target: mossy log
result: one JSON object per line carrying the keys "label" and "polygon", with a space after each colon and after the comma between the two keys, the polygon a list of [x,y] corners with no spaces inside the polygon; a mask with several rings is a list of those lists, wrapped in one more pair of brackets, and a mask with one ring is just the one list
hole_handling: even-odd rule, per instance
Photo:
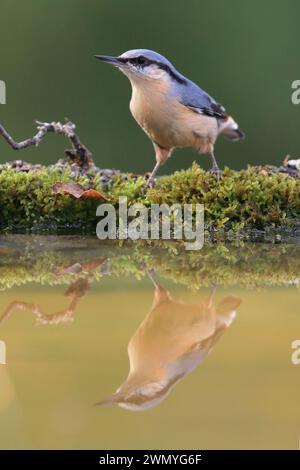
{"label": "mossy log", "polygon": [[158,179],[154,188],[147,188],[146,182],[147,176],[121,173],[117,170],[103,170],[95,166],[91,152],[81,142],[75,132],[75,125],[69,121],[64,123],[39,123],[37,135],[18,143],[9,134],[0,124],[0,134],[14,150],[21,150],[31,145],[39,145],[43,138],[50,132],[64,135],[71,143],[72,149],[65,152],[69,160],[59,160],[56,164],[48,166],[28,164],[20,160],[0,166],[0,229],[6,231],[41,231],[78,230],[94,234],[97,222],[96,207],[102,202],[97,199],[79,197],[75,199],[73,195],[56,193],[57,183],[81,185],[82,191],[91,189],[101,193],[104,200],[113,203],[117,209],[119,196],[127,196],[129,205],[139,201],[149,207],[152,203],[183,204],[203,203],[205,207],[205,226],[208,231],[228,231],[280,229],[288,228],[292,231],[298,230],[300,217],[300,189],[299,168],[291,168],[287,163],[281,167],[267,166],[249,167],[238,172],[225,167],[220,180],[194,163],[191,168]]}
{"label": "mossy log", "polygon": [[91,199],[75,198],[68,194],[57,194],[54,189],[56,183],[78,183],[85,189],[94,189],[105,195],[106,199],[118,208],[118,196],[127,196],[129,205],[139,201],[149,207],[152,203],[167,204],[203,203],[205,207],[205,225],[208,230],[231,230],[279,228],[288,227],[292,230],[299,226],[300,214],[300,179],[270,167],[250,167],[241,171],[236,171],[225,168],[221,179],[217,181],[215,176],[203,170],[195,163],[189,169],[176,172],[172,175],[159,178],[154,188],[145,189],[146,183],[145,177],[131,174],[125,174],[115,170],[102,170],[94,166],[88,169],[84,169],[63,160],[52,166],[32,165],[17,161],[10,164],[0,165],[0,223],[2,231],[14,231],[23,230],[55,232],[61,230],[75,229],[93,234],[97,223],[96,208],[102,201]]}

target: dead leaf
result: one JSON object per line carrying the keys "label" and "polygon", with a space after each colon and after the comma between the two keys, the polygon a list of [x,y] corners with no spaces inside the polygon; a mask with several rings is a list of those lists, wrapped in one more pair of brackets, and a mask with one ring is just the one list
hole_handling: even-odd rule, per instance
{"label": "dead leaf", "polygon": [[97,199],[105,201],[108,201],[108,198],[102,193],[93,189],[91,189],[85,190],[81,185],[77,183],[72,183],[58,182],[54,184],[53,189],[54,193],[59,194],[59,193],[68,194],[73,196],[76,198],[82,198]]}
{"label": "dead leaf", "polygon": [[84,271],[89,272],[94,270],[106,263],[107,259],[105,257],[104,259],[94,260],[88,261],[81,264]]}
{"label": "dead leaf", "polygon": [[65,267],[61,269],[55,266],[53,267],[52,272],[57,276],[61,276],[66,274],[73,275],[77,274],[83,270],[82,265],[79,263],[75,263],[75,264]]}
{"label": "dead leaf", "polygon": [[107,201],[108,201],[108,198],[98,191],[97,191],[93,189],[88,189],[90,190],[86,190],[83,192],[81,197],[86,198],[97,199],[101,199]]}
{"label": "dead leaf", "polygon": [[90,272],[102,266],[103,266],[103,264],[107,262],[107,258],[100,258],[102,259],[95,260],[91,260],[86,262],[80,263],[75,263],[71,265],[60,268],[56,266],[52,267],[52,271],[54,275],[58,276],[67,275],[65,274],[73,275],[77,274],[81,272],[86,272],[84,273]]}

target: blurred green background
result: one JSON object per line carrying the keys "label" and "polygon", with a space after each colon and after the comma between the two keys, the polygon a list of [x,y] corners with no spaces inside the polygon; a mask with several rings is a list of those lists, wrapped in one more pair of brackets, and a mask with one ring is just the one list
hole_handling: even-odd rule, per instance
{"label": "blurred green background", "polygon": [[[215,150],[220,166],[228,165],[238,169],[249,163],[280,163],[286,153],[299,157],[300,140],[298,133],[300,118],[300,107],[291,104],[291,82],[300,78],[299,61],[299,32],[300,2],[296,0],[253,0],[246,3],[238,0],[189,0],[185,2],[177,0],[152,1],[136,0],[25,0],[1,0],[0,28],[1,54],[0,79],[7,83],[7,105],[0,105],[0,120],[17,140],[32,136],[34,129],[33,120],[60,120],[67,116],[76,123],[82,140],[92,151],[98,166],[119,168],[136,172],[143,172],[152,169],[154,158],[151,142],[136,124],[129,112],[130,86],[126,78],[117,71],[95,60],[94,53],[119,54],[131,48],[147,48],[156,50],[169,58],[181,72],[193,80],[223,104],[237,120],[248,136],[245,141],[236,144],[220,139]],[[62,137],[50,136],[40,149],[31,148],[17,155],[0,140],[0,161],[19,158],[32,162],[53,162],[62,155],[67,144]],[[189,166],[196,158],[205,168],[209,168],[209,159],[205,156],[200,157],[191,149],[178,150],[162,171],[166,173]]]}

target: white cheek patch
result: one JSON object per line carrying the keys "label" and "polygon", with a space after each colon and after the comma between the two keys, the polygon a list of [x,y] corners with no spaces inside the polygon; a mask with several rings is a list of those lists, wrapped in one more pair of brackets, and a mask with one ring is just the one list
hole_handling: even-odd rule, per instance
{"label": "white cheek patch", "polygon": [[158,79],[162,79],[165,80],[169,78],[167,72],[163,70],[156,65],[154,64],[153,64],[146,66],[144,69],[144,74],[150,78]]}

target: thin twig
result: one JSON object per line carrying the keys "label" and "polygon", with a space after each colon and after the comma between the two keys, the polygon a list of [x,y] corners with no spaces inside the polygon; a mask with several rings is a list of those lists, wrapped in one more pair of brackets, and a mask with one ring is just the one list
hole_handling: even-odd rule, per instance
{"label": "thin twig", "polygon": [[60,323],[73,321],[73,316],[80,300],[85,296],[89,289],[90,285],[87,278],[81,278],[71,283],[64,295],[69,297],[71,295],[71,300],[65,309],[54,314],[49,314],[45,313],[38,303],[31,303],[23,301],[12,301],[4,311],[0,318],[0,323],[1,323],[11,316],[14,311],[18,309],[25,310],[30,310],[35,316],[38,324],[49,324],[55,325]]}
{"label": "thin twig", "polygon": [[32,137],[20,142],[15,141],[0,123],[0,133],[9,145],[15,150],[21,150],[31,146],[38,146],[44,138],[46,134],[51,133],[61,134],[70,140],[72,146],[72,150],[65,150],[66,155],[70,157],[72,161],[81,167],[86,168],[94,165],[94,164],[91,152],[82,144],[78,136],[75,132],[76,125],[68,120],[65,124],[58,122],[49,123],[36,121],[38,132]]}

